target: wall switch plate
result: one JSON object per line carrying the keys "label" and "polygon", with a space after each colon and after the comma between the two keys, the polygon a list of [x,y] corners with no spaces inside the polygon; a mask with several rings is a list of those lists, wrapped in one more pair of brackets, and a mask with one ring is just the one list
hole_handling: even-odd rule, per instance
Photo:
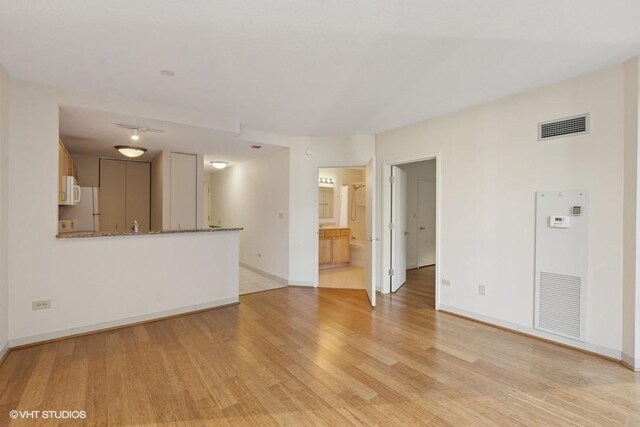
{"label": "wall switch plate", "polygon": [[449,280],[443,279],[442,278],[441,283],[444,286],[450,286],[451,284]]}
{"label": "wall switch plate", "polygon": [[284,219],[284,212],[279,212],[278,214],[278,218],[280,219]]}
{"label": "wall switch plate", "polygon": [[478,289],[479,295],[484,296],[485,296],[486,290],[485,286],[483,285],[479,285]]}
{"label": "wall switch plate", "polygon": [[33,301],[32,304],[32,310],[36,310],[49,309],[51,308],[51,300],[42,300],[38,301]]}

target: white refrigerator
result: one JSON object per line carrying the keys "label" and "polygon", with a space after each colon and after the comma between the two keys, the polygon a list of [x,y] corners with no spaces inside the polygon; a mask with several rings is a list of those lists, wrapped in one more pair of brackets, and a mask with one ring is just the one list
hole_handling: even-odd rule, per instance
{"label": "white refrigerator", "polygon": [[82,232],[96,232],[100,231],[100,214],[98,197],[99,187],[80,187],[80,199],[75,206],[66,206],[61,209],[60,219],[65,219],[76,220],[77,222],[75,231]]}

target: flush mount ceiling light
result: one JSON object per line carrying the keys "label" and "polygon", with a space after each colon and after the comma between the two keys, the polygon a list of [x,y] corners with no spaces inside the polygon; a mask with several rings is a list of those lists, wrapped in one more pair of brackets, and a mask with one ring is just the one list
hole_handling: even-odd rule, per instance
{"label": "flush mount ceiling light", "polygon": [[211,161],[209,162],[214,168],[219,169],[223,169],[227,167],[228,166],[228,162],[222,161]]}
{"label": "flush mount ceiling light", "polygon": [[138,157],[144,154],[147,150],[147,149],[139,147],[119,145],[114,147],[123,155],[127,157],[133,158]]}
{"label": "flush mount ceiling light", "polygon": [[160,70],[160,74],[167,77],[174,77],[175,75],[176,74],[172,71],[168,70],[164,69],[166,70]]}
{"label": "flush mount ceiling light", "polygon": [[254,149],[260,149],[263,147],[260,145],[251,145],[251,148]]}

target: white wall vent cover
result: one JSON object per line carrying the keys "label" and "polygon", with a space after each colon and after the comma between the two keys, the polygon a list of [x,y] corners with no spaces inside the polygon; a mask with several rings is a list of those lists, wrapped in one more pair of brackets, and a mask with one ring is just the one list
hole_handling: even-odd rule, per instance
{"label": "white wall vent cover", "polygon": [[582,341],[586,340],[586,302],[588,275],[588,234],[589,196],[587,191],[546,191],[537,193],[536,202],[535,318],[534,327],[539,330]]}
{"label": "white wall vent cover", "polygon": [[588,113],[576,116],[544,122],[538,125],[538,141],[545,141],[553,139],[584,134],[589,133],[590,123],[590,117]]}
{"label": "white wall vent cover", "polygon": [[570,276],[546,272],[540,272],[539,285],[539,300],[538,304],[539,310],[539,317],[538,324],[539,328],[572,337],[578,339],[581,337],[581,301],[582,297],[580,277]]}

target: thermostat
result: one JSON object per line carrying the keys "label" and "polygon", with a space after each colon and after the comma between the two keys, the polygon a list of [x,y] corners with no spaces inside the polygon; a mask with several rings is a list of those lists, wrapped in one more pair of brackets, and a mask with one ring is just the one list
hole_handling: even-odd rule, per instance
{"label": "thermostat", "polygon": [[569,228],[570,220],[571,219],[567,216],[550,216],[549,219],[549,226],[553,228]]}

